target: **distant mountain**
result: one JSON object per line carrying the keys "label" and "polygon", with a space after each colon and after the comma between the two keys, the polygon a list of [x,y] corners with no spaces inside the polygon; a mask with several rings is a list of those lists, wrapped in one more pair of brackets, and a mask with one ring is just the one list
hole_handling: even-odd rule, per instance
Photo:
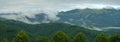
{"label": "distant mountain", "polygon": [[13,17],[13,20],[23,21],[23,22],[36,24],[45,23],[50,23],[48,22],[57,23],[55,22],[60,23],[65,23],[75,25],[84,27],[90,29],[102,30],[103,29],[114,29],[115,26],[115,29],[120,29],[120,21],[119,23],[120,19],[120,10],[118,9],[119,10],[111,8],[106,9],[108,8],[102,9],[92,9],[86,8],[88,9],[75,9],[67,11],[64,11],[58,12],[57,18],[58,16],[59,20],[53,21],[48,19],[48,15],[47,17],[46,13],[41,13],[37,14],[36,13],[34,17],[23,16],[17,15],[21,13],[8,13],[4,14],[6,13],[2,13],[1,12],[0,17],[4,16],[2,15],[7,16],[8,15],[9,17],[10,14],[16,16],[15,20]]}
{"label": "distant mountain", "polygon": [[91,28],[95,27],[99,28],[112,27],[120,27],[120,21],[119,23],[120,19],[120,10],[112,9],[82,9],[84,10],[79,9],[76,9],[72,10],[64,12],[60,12],[58,15],[59,18],[60,16],[60,20],[57,21],[61,22],[65,22],[77,25],[81,25],[85,27],[91,27]]}

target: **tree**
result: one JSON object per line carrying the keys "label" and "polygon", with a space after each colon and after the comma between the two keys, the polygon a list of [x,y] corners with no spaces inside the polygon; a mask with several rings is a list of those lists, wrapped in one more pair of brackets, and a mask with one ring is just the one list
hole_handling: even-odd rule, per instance
{"label": "tree", "polygon": [[81,32],[79,33],[74,37],[73,42],[88,42],[88,40],[85,34]]}
{"label": "tree", "polygon": [[64,33],[65,32],[60,31],[56,33],[53,37],[51,41],[52,42],[70,42],[70,40],[69,36]]}
{"label": "tree", "polygon": [[31,42],[30,38],[29,37],[25,31],[22,31],[18,32],[18,34],[16,36],[13,40],[13,42]]}
{"label": "tree", "polygon": [[108,42],[108,40],[106,36],[105,37],[104,33],[101,33],[97,35],[95,41],[96,42]]}
{"label": "tree", "polygon": [[120,34],[115,34],[111,36],[109,40],[111,42],[120,42]]}
{"label": "tree", "polygon": [[37,42],[48,42],[48,38],[46,37],[38,37],[37,40]]}
{"label": "tree", "polygon": [[8,39],[5,38],[1,41],[4,42],[8,42]]}

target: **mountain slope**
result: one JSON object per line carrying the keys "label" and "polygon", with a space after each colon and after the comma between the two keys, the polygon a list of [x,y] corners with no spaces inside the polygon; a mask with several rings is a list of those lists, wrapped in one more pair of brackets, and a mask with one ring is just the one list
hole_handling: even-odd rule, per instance
{"label": "mountain slope", "polygon": [[4,38],[9,38],[11,41],[12,39],[11,38],[13,38],[18,31],[23,30],[27,31],[32,39],[33,40],[38,36],[43,36],[52,37],[55,32],[59,31],[63,31],[68,34],[72,39],[74,35],[75,37],[75,33],[76,34],[80,32],[82,32],[86,34],[90,41],[94,41],[93,40],[98,33],[103,32],[107,34],[108,35],[113,34],[117,34],[115,33],[120,34],[120,31],[118,30],[112,30],[114,29],[110,30],[102,31],[90,30],[83,27],[73,25],[62,23],[49,23],[35,24],[28,24],[18,21],[10,20],[2,19],[1,17],[0,22],[0,40]]}
{"label": "mountain slope", "polygon": [[84,9],[82,10],[78,9],[74,9],[69,11],[64,12],[60,12],[58,16],[59,17],[60,17],[59,23],[60,22],[66,22],[77,25],[81,25],[85,27],[94,28],[92,27],[102,28],[100,29],[107,27],[120,27],[120,21],[119,23],[120,19],[119,20],[120,16],[120,10],[112,9]]}
{"label": "mountain slope", "polygon": [[[50,23],[36,24],[32,25],[34,24],[28,24],[17,21],[12,20],[8,20],[0,19],[0,40],[4,38],[9,38],[11,41],[12,39],[11,38],[13,38],[16,33],[21,30],[24,30],[28,32],[32,39],[33,37],[33,39],[37,37],[35,36],[45,36],[52,37],[53,34],[58,31],[63,31],[67,33],[70,37],[72,37],[76,34],[80,32],[85,32],[83,33],[87,34],[88,37],[93,38],[95,37],[98,32],[98,31],[86,29],[85,28],[73,25],[66,24],[62,23]],[[91,38],[90,40],[92,40]]]}
{"label": "mountain slope", "polygon": [[[120,9],[116,10],[118,9],[109,8],[111,9],[105,9],[107,8],[103,9],[92,9],[86,8],[88,9],[75,9],[67,11],[62,11],[57,13],[59,14],[56,15],[55,19],[56,17],[60,19],[59,20],[53,21],[48,19],[49,17],[45,14],[47,13],[42,13],[34,14],[36,15],[32,17],[21,15],[19,14],[21,13],[5,13],[7,14],[3,13],[0,13],[0,17],[5,18],[12,17],[10,16],[14,17],[13,20],[22,21],[23,22],[35,24],[46,23],[53,22],[57,23],[55,22],[60,23],[66,23],[70,24],[84,27],[90,29],[102,30],[107,29],[114,29],[114,28],[114,27],[118,27],[119,28],[115,28],[115,29],[120,29],[119,26],[120,28],[120,21],[119,23],[120,19]],[[4,17],[5,16],[7,17]]]}

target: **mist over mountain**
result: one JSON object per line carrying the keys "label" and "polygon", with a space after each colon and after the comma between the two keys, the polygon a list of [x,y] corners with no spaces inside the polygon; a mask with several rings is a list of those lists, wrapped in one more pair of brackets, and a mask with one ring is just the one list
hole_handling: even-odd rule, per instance
{"label": "mist over mountain", "polygon": [[[111,7],[115,9],[119,9],[120,7],[120,5],[119,0],[113,1],[115,0],[98,0],[100,1],[96,0],[49,0],[51,1],[47,0],[0,0],[0,12],[2,15],[5,13],[6,14],[11,13],[9,14],[16,13],[19,15],[12,15],[6,16],[4,15],[5,16],[0,16],[8,19],[12,19],[22,21],[29,23],[31,23],[24,17],[35,18],[37,14],[39,14],[43,13],[47,15],[47,16],[44,17],[46,18],[53,21],[59,20],[59,19],[56,15],[59,13],[57,12],[64,11],[68,11],[74,9],[84,9],[88,8],[95,9],[110,8],[111,8]],[[45,20],[46,22],[46,19]]]}
{"label": "mist over mountain", "polygon": [[[120,20],[120,16],[119,12],[120,14],[120,9],[116,9],[109,7],[110,8],[96,9],[92,9],[88,8],[84,9],[74,9],[67,11],[61,11],[56,13],[56,15],[52,15],[47,16],[49,15],[46,13],[44,13],[40,12],[42,13],[37,13],[33,15],[29,16],[30,15],[20,15],[23,13],[0,13],[0,17],[8,19],[17,20],[15,21],[20,21],[31,24],[35,24],[46,23],[54,22],[54,23],[58,22],[57,23],[61,22],[59,23],[67,23],[68,24],[81,26],[89,29],[99,30],[99,31],[103,30],[114,29],[120,29],[120,25],[118,24],[120,24],[119,20],[120,22],[119,18]],[[52,16],[50,17],[48,16],[50,16]]]}
{"label": "mist over mountain", "polygon": [[0,41],[3,42],[108,42],[106,41],[113,42],[120,42],[120,0],[0,0]]}
{"label": "mist over mountain", "polygon": [[11,20],[21,21],[29,24],[38,24],[43,23],[58,22],[66,23],[74,25],[82,26],[90,29],[92,28],[93,30],[93,28],[99,30],[106,29],[110,28],[108,29],[113,29],[114,26],[114,29],[119,29],[120,24],[119,26],[120,21],[119,19],[120,13],[119,15],[120,11],[120,5],[119,0],[0,0],[0,17],[3,18]]}
{"label": "mist over mountain", "polygon": [[106,29],[110,28],[108,29],[119,29],[119,25],[120,27],[119,23],[120,19],[119,21],[120,16],[119,18],[120,14],[119,15],[120,11],[120,10],[112,9],[85,9],[81,10],[79,9],[75,9],[70,11],[64,12],[59,13],[58,17],[61,17],[59,21],[67,23],[73,24],[77,25],[75,24],[79,25],[83,25],[81,26],[89,28],[91,27],[92,28],[96,28],[94,29],[101,30],[98,28],[104,29],[108,28]]}

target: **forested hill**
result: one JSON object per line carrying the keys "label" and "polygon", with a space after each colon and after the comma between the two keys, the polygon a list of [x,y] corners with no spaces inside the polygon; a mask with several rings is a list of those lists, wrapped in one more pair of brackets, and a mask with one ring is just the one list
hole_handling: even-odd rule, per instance
{"label": "forested hill", "polygon": [[[43,36],[52,37],[55,32],[59,31],[63,31],[68,34],[72,39],[73,37],[73,35],[74,37],[77,33],[82,32],[86,34],[88,38],[89,37],[90,38],[88,39],[92,41],[95,37],[100,31],[92,30],[87,29],[82,27],[73,25],[62,23],[49,23],[35,24],[27,24],[22,22],[11,20],[2,19],[1,17],[0,22],[0,40],[4,38],[10,38],[8,39],[13,40],[11,38],[15,37],[15,35],[18,31],[22,30],[27,31],[32,39],[33,41],[36,37],[41,36]],[[107,31],[104,33],[111,34],[113,33],[111,32],[116,33],[120,33],[120,32],[115,32],[111,31],[107,32]]]}
{"label": "forested hill", "polygon": [[[107,8],[99,9],[91,9],[88,8],[84,9],[74,9],[66,11],[62,11],[58,12],[52,20],[48,19],[50,18],[46,13],[42,13],[32,14],[34,17],[35,18],[28,16],[25,15],[25,16],[20,13],[0,13],[0,17],[6,18],[9,19],[13,18],[13,20],[16,20],[31,24],[33,24],[38,23],[36,24],[42,23],[55,22],[59,22],[72,24],[84,27],[91,29],[92,28],[93,30],[93,27],[96,27],[100,29],[115,29],[117,26],[117,29],[120,29],[120,21],[119,23],[120,19],[120,9],[112,9],[114,8],[106,9]],[[53,20],[56,19],[57,18],[57,20]],[[12,17],[15,16],[17,17]]]}
{"label": "forested hill", "polygon": [[119,20],[120,21],[119,17],[120,19],[120,10],[118,9],[119,10],[115,9],[91,9],[87,8],[89,9],[74,9],[69,11],[65,11],[64,13],[64,11],[59,13],[58,16],[59,17],[60,17],[59,23],[60,22],[65,22],[77,25],[82,25],[86,27],[92,27],[90,28],[95,27],[97,27],[101,29],[103,29],[103,27],[107,27],[105,28],[110,27],[120,27],[119,23],[120,24]]}
{"label": "forested hill", "polygon": [[87,33],[90,38],[94,38],[96,34],[98,31],[96,31],[92,30],[94,31],[86,29],[82,27],[72,25],[61,23],[49,23],[35,24],[26,24],[18,21],[10,20],[0,19],[0,39],[7,38],[11,39],[13,36],[14,38],[14,36],[18,31],[23,30],[27,31],[31,36],[31,37],[35,38],[37,36],[46,36],[51,37],[53,33],[57,32],[58,31],[63,31],[67,33],[68,34],[70,34],[68,35],[72,37],[79,32],[84,32],[86,35]]}

